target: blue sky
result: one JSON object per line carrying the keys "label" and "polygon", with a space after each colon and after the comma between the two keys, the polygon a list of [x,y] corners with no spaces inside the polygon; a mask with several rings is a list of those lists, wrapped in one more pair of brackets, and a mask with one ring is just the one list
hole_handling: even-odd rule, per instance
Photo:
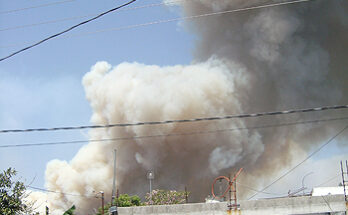
{"label": "blue sky", "polygon": [[[97,61],[104,60],[114,65],[125,61],[161,65],[188,64],[192,59],[191,55],[194,37],[176,22],[124,30],[107,32],[81,36],[76,35],[101,30],[173,18],[180,16],[178,8],[161,6],[156,6],[142,9],[114,12],[72,31],[65,35],[74,37],[62,37],[54,39],[22,53],[0,63],[0,129],[65,126],[89,124],[91,110],[84,94],[81,79]],[[9,13],[1,13],[5,11],[56,2],[52,0],[18,0],[14,1],[0,0],[0,30],[1,29],[59,19],[100,13],[121,4],[127,1],[113,1],[77,0],[61,4]],[[44,172],[46,163],[53,159],[59,159],[70,160],[83,144],[74,144],[59,146],[10,148],[0,148],[0,170],[10,167],[16,168],[22,177],[29,181],[35,178],[33,186],[44,187]],[[86,18],[12,30],[0,31],[0,55],[3,57],[27,45],[40,40],[80,22]],[[65,132],[44,132],[0,134],[0,144],[12,144],[46,142],[77,140],[83,140],[87,138],[87,130]],[[148,0],[135,2],[129,8],[161,2],[157,0]]]}

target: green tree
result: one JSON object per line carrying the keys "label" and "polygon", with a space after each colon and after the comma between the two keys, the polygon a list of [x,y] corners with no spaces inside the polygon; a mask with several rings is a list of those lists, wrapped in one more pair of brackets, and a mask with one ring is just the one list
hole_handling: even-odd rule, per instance
{"label": "green tree", "polygon": [[7,168],[9,169],[3,171],[0,175],[0,214],[3,215],[14,215],[20,213],[29,213],[30,211],[30,207],[26,205],[23,201],[24,197],[25,199],[25,194],[26,188],[23,183],[19,181],[15,181],[14,179],[15,175],[16,177],[17,171],[11,168]]}
{"label": "green tree", "polygon": [[[115,199],[115,203],[117,206],[118,207],[126,207],[139,206],[144,205],[141,201],[140,197],[136,196],[138,195],[130,196],[127,194],[122,194],[117,198]],[[110,202],[105,205],[104,206],[104,211],[105,215],[107,215],[110,207],[111,207],[111,203]],[[95,215],[102,215],[102,210],[101,206],[98,210],[98,213]]]}
{"label": "green tree", "polygon": [[119,207],[123,207],[140,206],[141,204],[141,200],[137,195],[133,196],[129,196],[128,194],[122,194],[117,198],[115,200],[115,204]]}
{"label": "green tree", "polygon": [[63,215],[74,215],[74,212],[76,208],[74,204],[71,208],[66,211],[65,211]]}

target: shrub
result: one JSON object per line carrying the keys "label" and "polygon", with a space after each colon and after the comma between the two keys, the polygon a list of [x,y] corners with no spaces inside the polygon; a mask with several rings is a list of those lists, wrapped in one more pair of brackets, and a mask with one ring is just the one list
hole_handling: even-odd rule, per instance
{"label": "shrub", "polygon": [[153,190],[152,193],[151,192],[152,195],[149,194],[151,193],[147,193],[145,197],[147,206],[148,205],[161,205],[176,204],[180,204],[185,203],[185,196],[189,194],[188,192],[186,193],[185,191],[165,190]]}
{"label": "shrub", "polygon": [[140,206],[141,204],[141,200],[137,195],[131,196],[130,196],[127,194],[121,194],[117,199],[116,197],[115,202],[118,207],[123,207]]}
{"label": "shrub", "polygon": [[[116,197],[115,202],[117,206],[118,207],[126,207],[139,206],[144,205],[141,201],[141,200],[137,195],[131,196],[130,196],[127,194],[121,194],[117,199]],[[111,207],[111,203],[110,202],[105,205],[104,206],[104,214],[107,215],[110,207]],[[102,209],[101,206],[98,210],[98,214],[97,212],[96,215],[102,215]]]}

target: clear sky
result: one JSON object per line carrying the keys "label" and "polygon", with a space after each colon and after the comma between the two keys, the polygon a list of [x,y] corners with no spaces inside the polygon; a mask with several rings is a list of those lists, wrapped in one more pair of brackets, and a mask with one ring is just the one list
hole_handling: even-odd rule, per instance
{"label": "clear sky", "polygon": [[[0,129],[7,129],[70,126],[89,125],[91,110],[84,94],[81,79],[97,61],[105,60],[114,66],[125,61],[161,65],[189,64],[192,60],[192,54],[195,37],[182,27],[181,22],[172,22],[122,30],[114,30],[98,33],[86,34],[95,31],[176,18],[180,16],[180,10],[175,7],[167,7],[162,5],[139,9],[113,12],[97,20],[82,26],[58,38],[46,42],[0,63]],[[128,1],[96,0],[75,0],[60,4],[11,12],[8,11],[56,2],[55,0],[0,0],[0,57],[3,57],[27,45],[63,30],[85,19],[79,18],[71,20],[16,29],[6,30],[8,28],[73,17],[78,17],[102,12]],[[27,182],[34,180],[31,186],[44,187],[44,174],[46,162],[55,159],[70,160],[83,144],[11,148],[0,148],[0,171],[9,167],[15,167]],[[0,134],[0,145],[33,143],[76,140],[86,140],[88,130],[42,132]],[[343,157],[348,154],[347,147],[339,150],[333,144],[328,153],[321,154],[318,158],[327,159],[335,155]],[[132,4],[128,8],[157,3],[161,0],[143,0]],[[302,175],[307,174],[306,170],[302,170]]]}
{"label": "clear sky", "polygon": [[[135,28],[126,30],[112,31],[87,35],[84,33],[160,20],[175,18],[179,16],[179,10],[174,7],[166,7],[162,5],[134,10],[113,12],[95,21],[80,27],[61,37],[54,39],[0,63],[0,129],[65,126],[89,124],[91,110],[86,100],[81,82],[82,77],[97,61],[104,60],[114,65],[125,61],[161,65],[188,64],[191,60],[192,36],[176,22]],[[6,11],[57,2],[52,0],[18,0],[14,1],[0,0],[0,29],[4,29],[55,20],[101,13],[127,1],[97,0],[79,0],[43,7],[24,10],[8,13]],[[70,160],[83,144],[14,148],[0,148],[0,170],[10,167],[16,168],[22,176],[29,182],[34,178],[33,186],[44,187],[44,172],[46,163],[53,159],[59,159]],[[0,55],[3,57],[31,43],[63,30],[85,19],[87,17],[72,20],[17,29],[0,31]],[[46,142],[58,141],[83,140],[87,138],[87,130],[67,132],[43,132],[4,134],[0,134],[0,141],[1,145],[10,144]],[[127,8],[130,8],[162,2],[157,0],[146,0],[134,3]]]}

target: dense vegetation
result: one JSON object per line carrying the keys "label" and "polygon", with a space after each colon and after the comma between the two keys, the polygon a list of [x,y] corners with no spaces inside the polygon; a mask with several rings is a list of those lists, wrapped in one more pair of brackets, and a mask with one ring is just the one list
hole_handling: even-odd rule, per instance
{"label": "dense vegetation", "polygon": [[24,202],[26,188],[23,183],[14,179],[17,173],[17,171],[11,168],[9,168],[1,173],[0,174],[0,214],[3,215],[11,215],[23,213],[29,213],[31,208],[27,205]]}

